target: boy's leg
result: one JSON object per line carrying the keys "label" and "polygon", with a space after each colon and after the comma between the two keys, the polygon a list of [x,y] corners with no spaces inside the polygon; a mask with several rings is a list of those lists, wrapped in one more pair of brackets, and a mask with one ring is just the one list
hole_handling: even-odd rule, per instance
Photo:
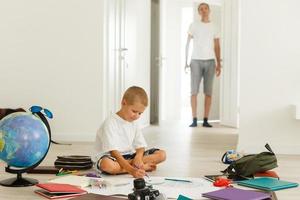
{"label": "boy's leg", "polygon": [[[143,157],[143,161],[145,164],[145,170],[148,171],[152,171],[156,169],[156,165],[162,162],[166,159],[166,154],[164,150],[157,149],[153,148],[146,151],[144,156]],[[125,170],[124,170],[114,158],[110,156],[105,156],[100,159],[97,164],[98,169],[99,169],[104,172],[111,174],[120,174],[129,173]],[[132,163],[132,159],[130,157],[134,157],[134,155],[133,155],[126,159],[129,159],[127,160],[130,164]]]}
{"label": "boy's leg", "polygon": [[[123,174],[128,172],[122,168],[116,160],[114,160],[107,156],[108,157],[104,157],[98,161],[98,169],[99,169],[103,172],[105,172],[111,174]],[[128,162],[130,162],[129,160]]]}
{"label": "boy's leg", "polygon": [[145,170],[148,171],[152,171],[156,169],[156,165],[162,162],[166,159],[166,154],[164,150],[154,149],[153,148],[154,152],[152,153],[151,151],[150,154],[146,154],[143,158],[143,162],[145,163]]}

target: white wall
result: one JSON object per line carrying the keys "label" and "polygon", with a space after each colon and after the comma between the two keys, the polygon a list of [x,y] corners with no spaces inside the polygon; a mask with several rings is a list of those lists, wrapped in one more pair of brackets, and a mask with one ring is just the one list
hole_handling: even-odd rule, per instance
{"label": "white wall", "polygon": [[240,132],[238,149],[248,152],[256,152],[263,149],[264,144],[268,142],[276,153],[300,154],[300,120],[296,120],[291,105],[296,102],[300,102],[300,83],[299,79],[300,69],[299,63],[300,53],[300,27],[299,14],[300,1],[294,0],[281,1],[277,0],[241,0],[241,18],[240,75]]}
{"label": "white wall", "polygon": [[93,140],[96,131],[102,120],[101,109],[101,82],[102,28],[102,0],[89,0],[85,1],[77,0],[11,0],[1,2],[0,13],[0,71],[1,75],[0,98],[0,107],[22,107],[27,108],[31,105],[36,104],[44,106],[53,111],[55,117],[50,122],[53,133],[53,139],[64,140]]}

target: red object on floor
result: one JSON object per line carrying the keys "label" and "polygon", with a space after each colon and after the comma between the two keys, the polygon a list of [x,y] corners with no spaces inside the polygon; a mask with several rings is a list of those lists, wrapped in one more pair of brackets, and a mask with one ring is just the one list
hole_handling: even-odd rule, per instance
{"label": "red object on floor", "polygon": [[214,181],[213,185],[217,187],[226,187],[230,186],[231,182],[232,183],[229,179],[223,178],[220,178],[216,179],[216,181]]}

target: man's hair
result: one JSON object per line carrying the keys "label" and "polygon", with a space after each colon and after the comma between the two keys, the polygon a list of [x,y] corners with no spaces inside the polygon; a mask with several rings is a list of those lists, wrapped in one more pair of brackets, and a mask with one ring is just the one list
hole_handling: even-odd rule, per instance
{"label": "man's hair", "polygon": [[129,88],[125,91],[125,92],[123,96],[123,100],[127,100],[126,101],[129,105],[133,105],[134,103],[138,102],[144,105],[145,107],[148,106],[148,98],[147,94],[143,88],[137,86],[133,86]]}
{"label": "man's hair", "polygon": [[203,2],[199,4],[198,7],[198,12],[199,10],[202,5],[206,5],[210,11],[210,9],[209,4],[204,2]]}

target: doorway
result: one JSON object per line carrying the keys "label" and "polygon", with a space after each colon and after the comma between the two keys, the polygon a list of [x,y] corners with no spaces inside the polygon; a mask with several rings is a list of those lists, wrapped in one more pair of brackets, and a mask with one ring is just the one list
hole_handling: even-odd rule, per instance
{"label": "doorway", "polygon": [[[197,10],[198,2],[191,0],[182,1],[180,0],[152,0],[152,10],[154,2],[156,11],[159,15],[154,19],[160,18],[156,25],[159,35],[156,31],[155,38],[153,38],[153,28],[152,26],[151,47],[156,46],[156,52],[160,52],[155,56],[151,56],[151,75],[156,74],[157,80],[155,82],[158,86],[151,83],[151,95],[154,94],[155,98],[151,98],[151,107],[156,109],[151,109],[151,122],[176,121],[190,122],[191,118],[190,99],[190,75],[184,73],[185,53],[185,46],[189,24],[198,16]],[[210,115],[210,119],[217,120],[223,125],[234,127],[238,127],[238,50],[238,37],[234,38],[235,35],[230,31],[234,30],[238,31],[238,9],[234,10],[238,5],[238,0],[232,0],[224,1],[221,0],[209,2],[211,10],[211,19],[219,25],[221,34],[221,57],[223,61],[223,65],[221,78],[215,78],[213,100]],[[200,119],[203,115],[204,105],[203,84],[201,84],[201,90],[198,96],[198,115]]]}

